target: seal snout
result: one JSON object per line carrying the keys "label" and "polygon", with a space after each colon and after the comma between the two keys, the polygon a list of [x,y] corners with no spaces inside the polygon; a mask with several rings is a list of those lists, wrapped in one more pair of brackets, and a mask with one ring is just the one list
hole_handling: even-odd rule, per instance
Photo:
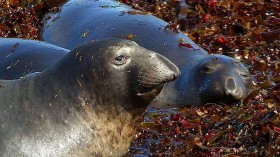
{"label": "seal snout", "polygon": [[144,77],[142,77],[141,82],[141,88],[139,88],[139,93],[136,95],[140,96],[144,96],[151,95],[155,96],[158,95],[164,86],[164,84],[168,82],[173,81],[179,77],[181,73],[180,72],[179,68],[173,63],[169,60],[163,56],[157,53],[153,52],[149,54],[149,64],[145,66],[147,71]]}
{"label": "seal snout", "polygon": [[161,75],[162,73],[163,82],[166,82],[173,81],[178,78],[181,74],[181,73],[178,67],[172,62],[163,56],[159,54],[156,55],[158,59],[160,59],[163,64],[160,66],[160,70],[162,71]]}
{"label": "seal snout", "polygon": [[242,99],[244,94],[242,90],[242,87],[238,86],[236,80],[231,77],[228,77],[225,82],[225,90],[226,96],[232,99],[236,100],[240,100]]}
{"label": "seal snout", "polygon": [[166,70],[165,74],[166,72],[165,80],[162,82],[167,82],[176,80],[180,75],[180,72],[178,68],[176,69],[166,69],[165,72]]}
{"label": "seal snout", "polygon": [[177,74],[173,74],[173,78],[170,80],[173,81],[178,78],[179,74],[175,75]]}

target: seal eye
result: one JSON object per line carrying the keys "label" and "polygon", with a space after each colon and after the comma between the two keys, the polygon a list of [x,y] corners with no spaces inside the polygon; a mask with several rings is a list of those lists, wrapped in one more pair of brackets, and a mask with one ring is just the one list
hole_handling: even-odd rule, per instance
{"label": "seal eye", "polygon": [[115,62],[114,63],[118,65],[122,65],[122,64],[126,63],[128,57],[124,55],[120,55],[115,58]]}
{"label": "seal eye", "polygon": [[241,76],[244,78],[248,78],[250,77],[246,74],[242,73],[240,73],[240,77]]}
{"label": "seal eye", "polygon": [[214,69],[210,67],[204,67],[203,70],[204,72],[209,73],[214,72]]}

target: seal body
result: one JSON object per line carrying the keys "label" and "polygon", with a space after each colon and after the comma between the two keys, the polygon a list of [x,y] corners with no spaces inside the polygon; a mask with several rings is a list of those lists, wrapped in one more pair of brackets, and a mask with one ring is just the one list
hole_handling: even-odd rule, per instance
{"label": "seal body", "polygon": [[0,152],[1,156],[6,157],[14,156],[21,157],[48,157],[105,156],[122,156],[127,152],[135,130],[137,117],[141,115],[147,106],[156,96],[162,88],[164,83],[173,80],[178,77],[180,73],[178,68],[174,64],[164,57],[156,53],[141,47],[131,41],[110,39],[87,43],[77,47],[51,67],[42,72],[19,79],[15,80],[0,80],[0,119],[1,123],[0,136]]}
{"label": "seal body", "polygon": [[[232,58],[221,55],[210,55],[205,51],[199,47],[185,35],[179,31],[177,32],[165,27],[169,24],[154,16],[135,10],[130,7],[112,0],[101,0],[97,1],[93,0],[84,1],[78,0],[71,0],[61,6],[60,12],[52,14],[46,15],[45,20],[45,27],[42,33],[42,39],[46,41],[68,49],[70,49],[89,40],[96,39],[101,39],[111,37],[124,38],[128,38],[133,40],[143,47],[156,51],[169,59],[179,67],[182,73],[181,77],[173,83],[168,83],[160,95],[161,98],[156,100],[178,105],[202,105],[206,103],[225,103],[239,101],[245,97],[253,90],[252,77],[246,68],[239,62]],[[204,67],[208,61],[212,68],[208,71],[209,67]],[[186,46],[179,46],[179,40]]]}
{"label": "seal body", "polygon": [[25,75],[36,72],[40,72],[46,69],[51,66],[64,56],[69,52],[69,50],[50,44],[43,42],[39,41],[22,39],[16,38],[0,38],[0,79],[17,79]]}

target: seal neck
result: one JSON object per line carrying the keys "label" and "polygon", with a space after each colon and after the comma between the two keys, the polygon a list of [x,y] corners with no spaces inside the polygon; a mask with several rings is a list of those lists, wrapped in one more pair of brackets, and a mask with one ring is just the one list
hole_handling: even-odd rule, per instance
{"label": "seal neck", "polygon": [[82,130],[84,139],[88,139],[84,145],[79,145],[77,152],[82,151],[88,154],[101,153],[105,156],[120,156],[126,153],[130,145],[130,143],[135,133],[135,129],[139,123],[138,119],[142,114],[146,108],[136,108],[129,110],[123,108],[119,103],[126,103],[122,102],[107,104],[102,102],[106,100],[97,99],[103,95],[98,95],[100,90],[94,90],[84,86],[86,82],[85,80],[78,82],[76,80],[82,77],[74,77],[70,79],[65,76],[55,75],[57,71],[48,70],[35,76],[33,81],[35,86],[34,90],[37,98],[42,99],[43,104],[37,104],[40,108],[40,110],[48,110],[46,117],[51,126],[59,126],[68,131],[69,128],[75,128],[75,130]]}

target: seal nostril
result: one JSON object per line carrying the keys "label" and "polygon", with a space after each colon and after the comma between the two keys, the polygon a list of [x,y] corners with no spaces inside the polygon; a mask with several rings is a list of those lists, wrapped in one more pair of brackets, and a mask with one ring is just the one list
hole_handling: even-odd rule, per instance
{"label": "seal nostril", "polygon": [[181,74],[179,69],[176,69],[176,71],[172,73],[171,79],[173,79],[170,81],[173,81],[177,79]]}
{"label": "seal nostril", "polygon": [[173,81],[177,78],[175,74],[173,74],[173,76],[172,81]]}
{"label": "seal nostril", "polygon": [[231,98],[232,99],[239,100],[243,97],[242,90],[240,87],[240,86],[237,85],[236,80],[235,80],[231,77],[230,77],[226,79],[226,93],[227,97]]}
{"label": "seal nostril", "polygon": [[234,79],[230,77],[230,79],[229,77],[226,81],[226,86],[227,90],[233,91],[234,89],[235,91],[236,85]]}

